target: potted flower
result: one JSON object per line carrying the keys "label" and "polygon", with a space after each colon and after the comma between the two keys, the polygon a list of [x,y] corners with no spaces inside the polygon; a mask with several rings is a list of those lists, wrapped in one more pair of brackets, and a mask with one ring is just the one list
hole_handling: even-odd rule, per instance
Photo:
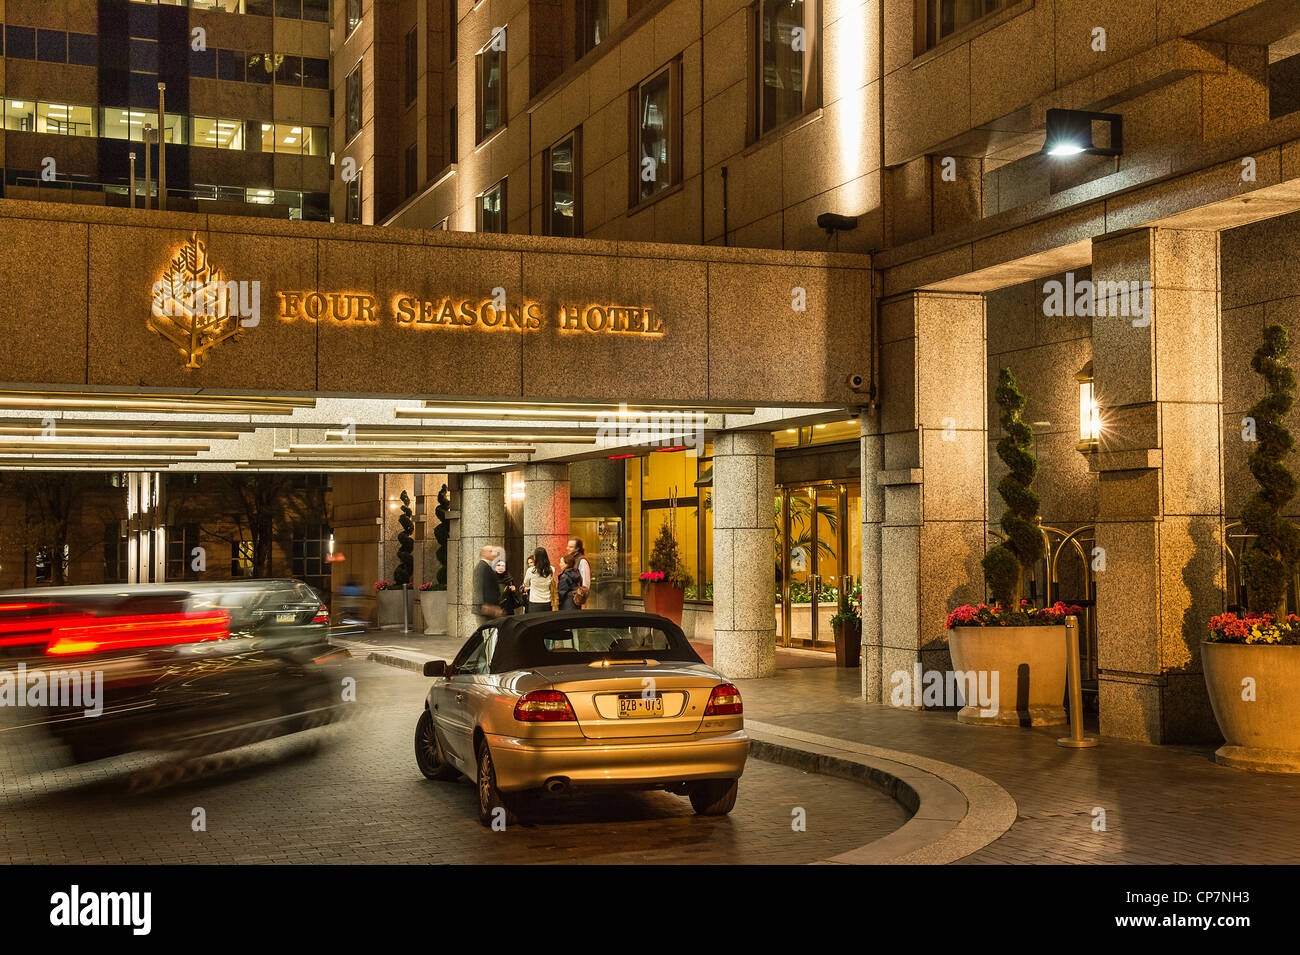
{"label": "potted flower", "polygon": [[402,602],[410,585],[402,585],[390,580],[381,580],[375,583],[376,596],[378,611],[378,622],[380,626],[402,625],[403,620]]}
{"label": "potted flower", "polygon": [[1025,401],[1009,368],[1001,369],[995,398],[1001,410],[1000,421],[1004,434],[997,444],[998,455],[1010,470],[997,487],[1007,507],[1000,520],[1005,539],[987,551],[981,565],[992,604],[959,607],[946,618],[953,669],[958,672],[957,685],[968,687],[982,675],[990,697],[996,680],[996,701],[983,706],[969,699],[957,715],[960,722],[1010,726],[1049,725],[1065,722],[1064,701],[1067,660],[1066,614],[1078,610],[1059,604],[1038,611],[1022,598],[1024,572],[1044,556],[1045,545],[1038,519],[1039,498],[1030,487],[1037,471],[1032,430],[1022,419]]}
{"label": "potted flower", "polygon": [[682,566],[677,544],[666,521],[661,527],[649,560],[650,569],[640,576],[646,611],[663,616],[681,626],[685,588],[692,583],[692,579]]}
{"label": "potted flower", "polygon": [[1286,363],[1289,349],[1288,335],[1280,324],[1264,328],[1263,342],[1252,358],[1252,368],[1264,377],[1268,393],[1246,413],[1254,421],[1257,443],[1248,463],[1261,487],[1243,507],[1242,518],[1246,530],[1253,536],[1243,552],[1241,563],[1249,612],[1225,613],[1210,619],[1208,637],[1201,645],[1203,670],[1211,705],[1226,743],[1214,753],[1219,764],[1260,771],[1300,773],[1300,618],[1287,610],[1288,587],[1300,558],[1300,529],[1282,513],[1295,493],[1295,481],[1285,465],[1294,440],[1285,423],[1293,405],[1296,376]]}
{"label": "potted flower", "polygon": [[834,635],[836,662],[837,667],[855,668],[860,665],[862,621],[861,616],[861,588],[859,584],[844,595],[840,602],[838,610],[831,620]]}

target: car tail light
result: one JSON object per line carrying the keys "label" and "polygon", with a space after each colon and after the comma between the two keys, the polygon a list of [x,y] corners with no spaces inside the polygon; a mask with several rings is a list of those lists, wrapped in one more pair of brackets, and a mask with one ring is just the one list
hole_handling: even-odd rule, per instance
{"label": "car tail light", "polygon": [[64,655],[202,642],[223,639],[229,636],[229,615],[222,612],[146,614],[93,618],[55,627],[45,652],[49,655]]}
{"label": "car tail light", "polygon": [[327,606],[322,604],[311,622],[314,624],[329,624],[330,621],[329,610]]}
{"label": "car tail light", "polygon": [[738,689],[733,685],[724,683],[713,687],[704,715],[707,716],[738,715],[742,714],[743,710],[742,702]]}
{"label": "car tail light", "polygon": [[528,693],[517,702],[514,711],[515,720],[533,722],[576,721],[576,716],[565,693],[554,690],[539,690]]}

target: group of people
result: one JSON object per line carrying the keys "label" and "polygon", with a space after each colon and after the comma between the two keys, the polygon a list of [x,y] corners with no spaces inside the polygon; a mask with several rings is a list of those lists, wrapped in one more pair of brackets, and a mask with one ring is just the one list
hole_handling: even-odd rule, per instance
{"label": "group of people", "polygon": [[474,607],[480,624],[488,620],[515,613],[522,608],[528,613],[581,610],[586,606],[590,594],[591,570],[581,538],[570,538],[557,569],[552,563],[546,547],[539,547],[528,557],[522,583],[517,585],[507,571],[504,548],[491,545],[483,547],[474,576]]}

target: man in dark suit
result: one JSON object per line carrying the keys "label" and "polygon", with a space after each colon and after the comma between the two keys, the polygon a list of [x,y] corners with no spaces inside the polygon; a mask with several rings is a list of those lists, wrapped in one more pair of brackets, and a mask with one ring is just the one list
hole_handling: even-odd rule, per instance
{"label": "man in dark suit", "polygon": [[474,571],[473,596],[473,612],[477,627],[492,619],[502,615],[500,583],[493,564],[500,557],[504,557],[504,549],[486,544],[482,549]]}

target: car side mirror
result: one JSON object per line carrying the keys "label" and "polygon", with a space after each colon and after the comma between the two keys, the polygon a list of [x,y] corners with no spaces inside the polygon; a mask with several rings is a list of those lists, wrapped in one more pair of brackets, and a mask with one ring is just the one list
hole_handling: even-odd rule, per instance
{"label": "car side mirror", "polygon": [[442,660],[434,660],[425,662],[423,669],[423,675],[427,677],[448,676],[448,667],[446,662]]}

